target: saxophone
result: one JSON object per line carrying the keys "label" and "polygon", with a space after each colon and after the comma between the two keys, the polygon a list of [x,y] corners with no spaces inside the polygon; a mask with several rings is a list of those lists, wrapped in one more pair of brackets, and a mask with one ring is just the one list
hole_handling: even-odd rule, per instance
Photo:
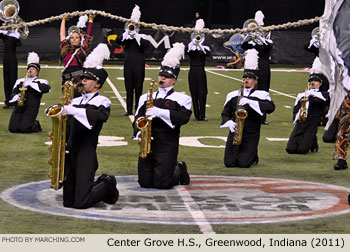
{"label": "saxophone", "polygon": [[306,93],[309,89],[310,91],[310,85],[308,84],[307,88],[306,88],[304,97],[300,99],[300,104],[301,104],[299,117],[298,120],[302,122],[305,122],[307,118],[307,109],[309,101],[308,97],[306,97]]}
{"label": "saxophone", "polygon": [[240,101],[243,96],[244,90],[243,81],[241,87],[240,91],[240,95],[237,100],[237,104],[235,113],[236,119],[235,133],[234,136],[233,141],[233,145],[240,145],[242,141],[244,124],[245,120],[248,115],[248,113],[244,108],[244,106],[239,105]]}
{"label": "saxophone", "polygon": [[[19,92],[20,91],[17,103],[18,107],[23,107],[24,105],[25,96],[27,88],[28,87],[22,86],[23,87],[19,88]],[[25,78],[25,82],[28,78],[28,71]],[[23,84],[21,85],[24,85],[24,81]]]}
{"label": "saxophone", "polygon": [[55,104],[49,107],[45,111],[45,115],[52,117],[52,131],[49,136],[52,143],[49,148],[50,152],[52,152],[52,157],[47,161],[51,166],[51,172],[49,176],[51,180],[51,184],[50,187],[58,191],[62,186],[65,179],[64,174],[65,159],[66,147],[66,126],[67,116],[62,114],[65,105],[69,105],[73,97],[74,88],[72,81],[66,81],[63,86],[62,94],[59,104]]}
{"label": "saxophone", "polygon": [[[152,119],[147,117],[148,116],[144,116],[137,119],[135,123],[137,128],[140,129],[141,133],[141,138],[139,141],[140,151],[140,157],[142,158],[146,158],[149,153],[151,153],[151,135],[152,123]],[[154,84],[158,85],[157,84],[153,79],[149,85],[148,96],[148,98],[146,104],[146,110],[153,107],[153,88]]]}

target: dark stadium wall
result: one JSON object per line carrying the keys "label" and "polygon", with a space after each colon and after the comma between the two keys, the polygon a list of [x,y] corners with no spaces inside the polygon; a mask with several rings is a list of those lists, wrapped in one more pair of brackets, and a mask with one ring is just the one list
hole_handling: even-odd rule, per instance
{"label": "dark stadium wall", "polygon": [[[190,26],[194,19],[194,14],[197,10],[209,28],[241,28],[245,20],[253,18],[257,10],[262,10],[265,16],[265,25],[279,24],[312,18],[322,15],[324,7],[324,0],[248,0],[244,1],[230,0],[192,0],[188,1],[160,0],[140,0],[136,1],[114,0],[62,0],[58,1],[36,0],[31,1],[25,0],[18,0],[20,7],[20,16],[27,22],[46,18],[68,12],[91,9],[102,10],[112,14],[129,18],[135,4],[139,5],[142,13],[141,20],[145,22],[178,26]],[[18,60],[25,60],[28,51],[36,50],[43,60],[57,60],[59,53],[59,20],[49,23],[43,24],[30,28],[30,34],[27,40],[22,40],[22,46],[18,48]],[[275,44],[272,60],[273,63],[288,64],[303,64],[312,62],[312,55],[307,53],[292,53],[301,48],[301,44],[308,41],[312,29],[319,24],[305,26],[278,32],[278,38],[286,37],[282,41],[290,41],[288,48],[279,43]],[[120,22],[99,16],[95,18],[94,33],[94,44],[105,41],[106,30],[114,28],[121,28],[125,25]],[[67,27],[77,23],[77,18],[68,21]],[[287,38],[293,36],[293,32],[297,32],[302,39]],[[0,57],[2,58],[2,46],[0,42]],[[296,54],[300,57],[292,57]]]}

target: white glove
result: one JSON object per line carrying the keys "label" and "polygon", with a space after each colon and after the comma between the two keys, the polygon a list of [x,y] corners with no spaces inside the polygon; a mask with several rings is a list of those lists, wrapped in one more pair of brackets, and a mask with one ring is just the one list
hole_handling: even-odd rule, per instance
{"label": "white glove", "polygon": [[25,80],[23,84],[24,87],[31,86],[29,85],[33,82],[30,80]]}
{"label": "white glove", "polygon": [[248,98],[242,97],[240,100],[239,105],[242,106],[246,104],[249,104],[250,100]]}
{"label": "white glove", "polygon": [[140,139],[141,131],[138,131],[136,135],[137,136],[135,136],[131,139],[137,141]]}
{"label": "white glove", "polygon": [[147,108],[146,115],[146,116],[150,117],[152,119],[156,117],[161,117],[162,114],[164,109],[161,109],[157,107],[152,107],[148,109]]}
{"label": "white glove", "polygon": [[312,90],[307,90],[305,93],[305,97],[308,97],[314,93],[314,91]]}
{"label": "white glove", "polygon": [[75,115],[77,112],[77,108],[71,105],[66,105],[65,107],[64,105],[64,110],[62,111],[62,115]]}
{"label": "white glove", "polygon": [[229,128],[232,133],[236,132],[235,131],[236,123],[232,120],[227,121],[225,124],[219,126],[221,127],[219,128]]}

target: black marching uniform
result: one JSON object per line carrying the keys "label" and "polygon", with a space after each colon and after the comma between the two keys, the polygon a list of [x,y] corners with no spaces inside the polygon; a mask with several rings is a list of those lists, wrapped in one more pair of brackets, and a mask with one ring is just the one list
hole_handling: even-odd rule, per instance
{"label": "black marching uniform", "polygon": [[[245,119],[243,131],[242,141],[240,145],[233,145],[234,133],[230,131],[227,138],[224,159],[224,163],[226,167],[235,167],[248,168],[253,164],[258,162],[258,145],[260,136],[261,120],[262,115],[266,113],[271,113],[275,110],[275,106],[268,93],[268,92],[262,90],[250,89],[244,88],[244,97],[245,97],[252,101],[256,101],[255,106],[251,107],[248,103],[244,105],[244,109],[248,112],[248,117]],[[236,90],[227,95],[223,110],[221,115],[222,117],[222,125],[223,125],[230,120],[236,121],[235,113],[237,106],[237,100],[240,94],[240,90]]]}
{"label": "black marching uniform", "polygon": [[203,48],[204,51],[200,50],[191,50],[186,53],[189,57],[190,70],[188,75],[189,87],[192,99],[193,109],[195,120],[201,121],[206,120],[205,112],[206,108],[207,92],[208,94],[207,83],[207,79],[205,71],[205,58],[210,56],[210,50]]}
{"label": "black marching uniform", "polygon": [[134,38],[131,38],[126,32],[121,35],[117,37],[116,42],[119,44],[124,46],[125,55],[124,62],[124,77],[126,93],[127,110],[127,114],[129,115],[133,114],[133,103],[134,89],[135,91],[135,112],[138,105],[139,99],[142,94],[143,84],[145,76],[145,61],[144,52],[148,45],[148,40],[146,39],[146,35],[136,33]]}
{"label": "black marching uniform", "polygon": [[4,86],[5,100],[5,104],[4,108],[11,106],[9,101],[10,101],[13,88],[17,79],[18,75],[18,62],[16,54],[16,48],[21,45],[21,41],[17,38],[15,38],[20,36],[16,32],[7,32],[8,36],[0,32],[0,39],[3,39],[4,48],[3,65],[3,74]]}
{"label": "black marching uniform", "polygon": [[309,151],[316,152],[318,151],[317,134],[318,128],[321,118],[321,116],[324,111],[325,107],[329,101],[329,97],[328,92],[322,92],[318,89],[312,89],[306,92],[310,94],[308,97],[309,101],[309,105],[307,109],[307,116],[305,121],[298,121],[299,119],[301,105],[300,100],[301,98],[305,97],[305,92],[298,94],[294,107],[293,112],[293,120],[296,124],[290,136],[287,146],[286,151],[291,154],[305,154],[309,152]]}
{"label": "black marching uniform", "polygon": [[96,149],[98,141],[98,137],[104,122],[106,122],[109,116],[111,103],[109,99],[95,92],[79,97],[73,99],[71,105],[79,109],[79,113],[73,115],[72,125],[67,147],[69,154],[66,155],[65,170],[66,180],[63,185],[63,196],[64,206],[82,209],[93,206],[96,202],[104,201],[108,196],[108,184],[102,183],[94,184],[94,179],[95,173],[98,168],[98,163]]}
{"label": "black marching uniform", "polygon": [[259,70],[257,74],[258,74],[258,80],[259,78],[257,89],[260,90],[264,90],[268,92],[269,92],[270,87],[271,73],[269,62],[270,55],[273,45],[272,41],[268,39],[263,40],[267,43],[261,45],[254,42],[252,45],[250,42],[244,42],[241,47],[245,50],[251,49],[255,48],[258,52],[259,59],[258,64],[258,68]]}
{"label": "black marching uniform", "polygon": [[13,133],[25,133],[38,132],[42,131],[41,127],[38,120],[36,120],[39,111],[41,98],[44,93],[48,93],[50,91],[50,87],[47,80],[43,79],[39,79],[35,77],[36,78],[28,78],[27,80],[24,78],[18,79],[15,84],[12,94],[12,100],[10,101],[16,102],[18,99],[19,89],[25,85],[27,89],[25,92],[24,106],[18,106],[17,102],[12,113],[9,124],[9,131]]}
{"label": "black marching uniform", "polygon": [[[189,121],[191,114],[191,98],[184,94],[174,91],[172,86],[167,88],[159,88],[159,92],[153,93],[154,102],[154,106],[169,111],[169,118],[163,118],[155,117],[152,121],[152,135],[153,139],[151,143],[151,153],[145,158],[139,157],[138,164],[138,181],[141,187],[150,188],[167,189],[179,184],[179,177],[174,173],[177,162],[179,143],[180,131],[180,127]],[[147,94],[143,94],[140,98],[139,106],[136,113],[135,121],[140,117],[145,115]],[[134,126],[134,136],[136,136],[138,129]]]}

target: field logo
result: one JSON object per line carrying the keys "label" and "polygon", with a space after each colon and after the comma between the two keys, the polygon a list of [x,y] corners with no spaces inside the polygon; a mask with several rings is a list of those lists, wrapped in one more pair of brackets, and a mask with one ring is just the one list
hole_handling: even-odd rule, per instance
{"label": "field logo", "polygon": [[[197,224],[203,222],[213,224],[245,224],[293,221],[324,217],[350,213],[350,208],[347,203],[347,196],[350,189],[338,186],[318,183],[272,178],[217,176],[207,176],[193,175],[189,186],[178,186],[170,190],[143,189],[139,187],[136,176],[123,176],[117,177],[120,199],[115,205],[109,205],[101,202],[93,207],[85,210],[78,210],[62,207],[62,192],[49,189],[49,181],[34,182],[10,188],[1,193],[1,199],[20,208],[38,212],[79,218],[98,219],[120,222],[171,224]],[[193,215],[193,212],[201,212],[201,215]]]}

